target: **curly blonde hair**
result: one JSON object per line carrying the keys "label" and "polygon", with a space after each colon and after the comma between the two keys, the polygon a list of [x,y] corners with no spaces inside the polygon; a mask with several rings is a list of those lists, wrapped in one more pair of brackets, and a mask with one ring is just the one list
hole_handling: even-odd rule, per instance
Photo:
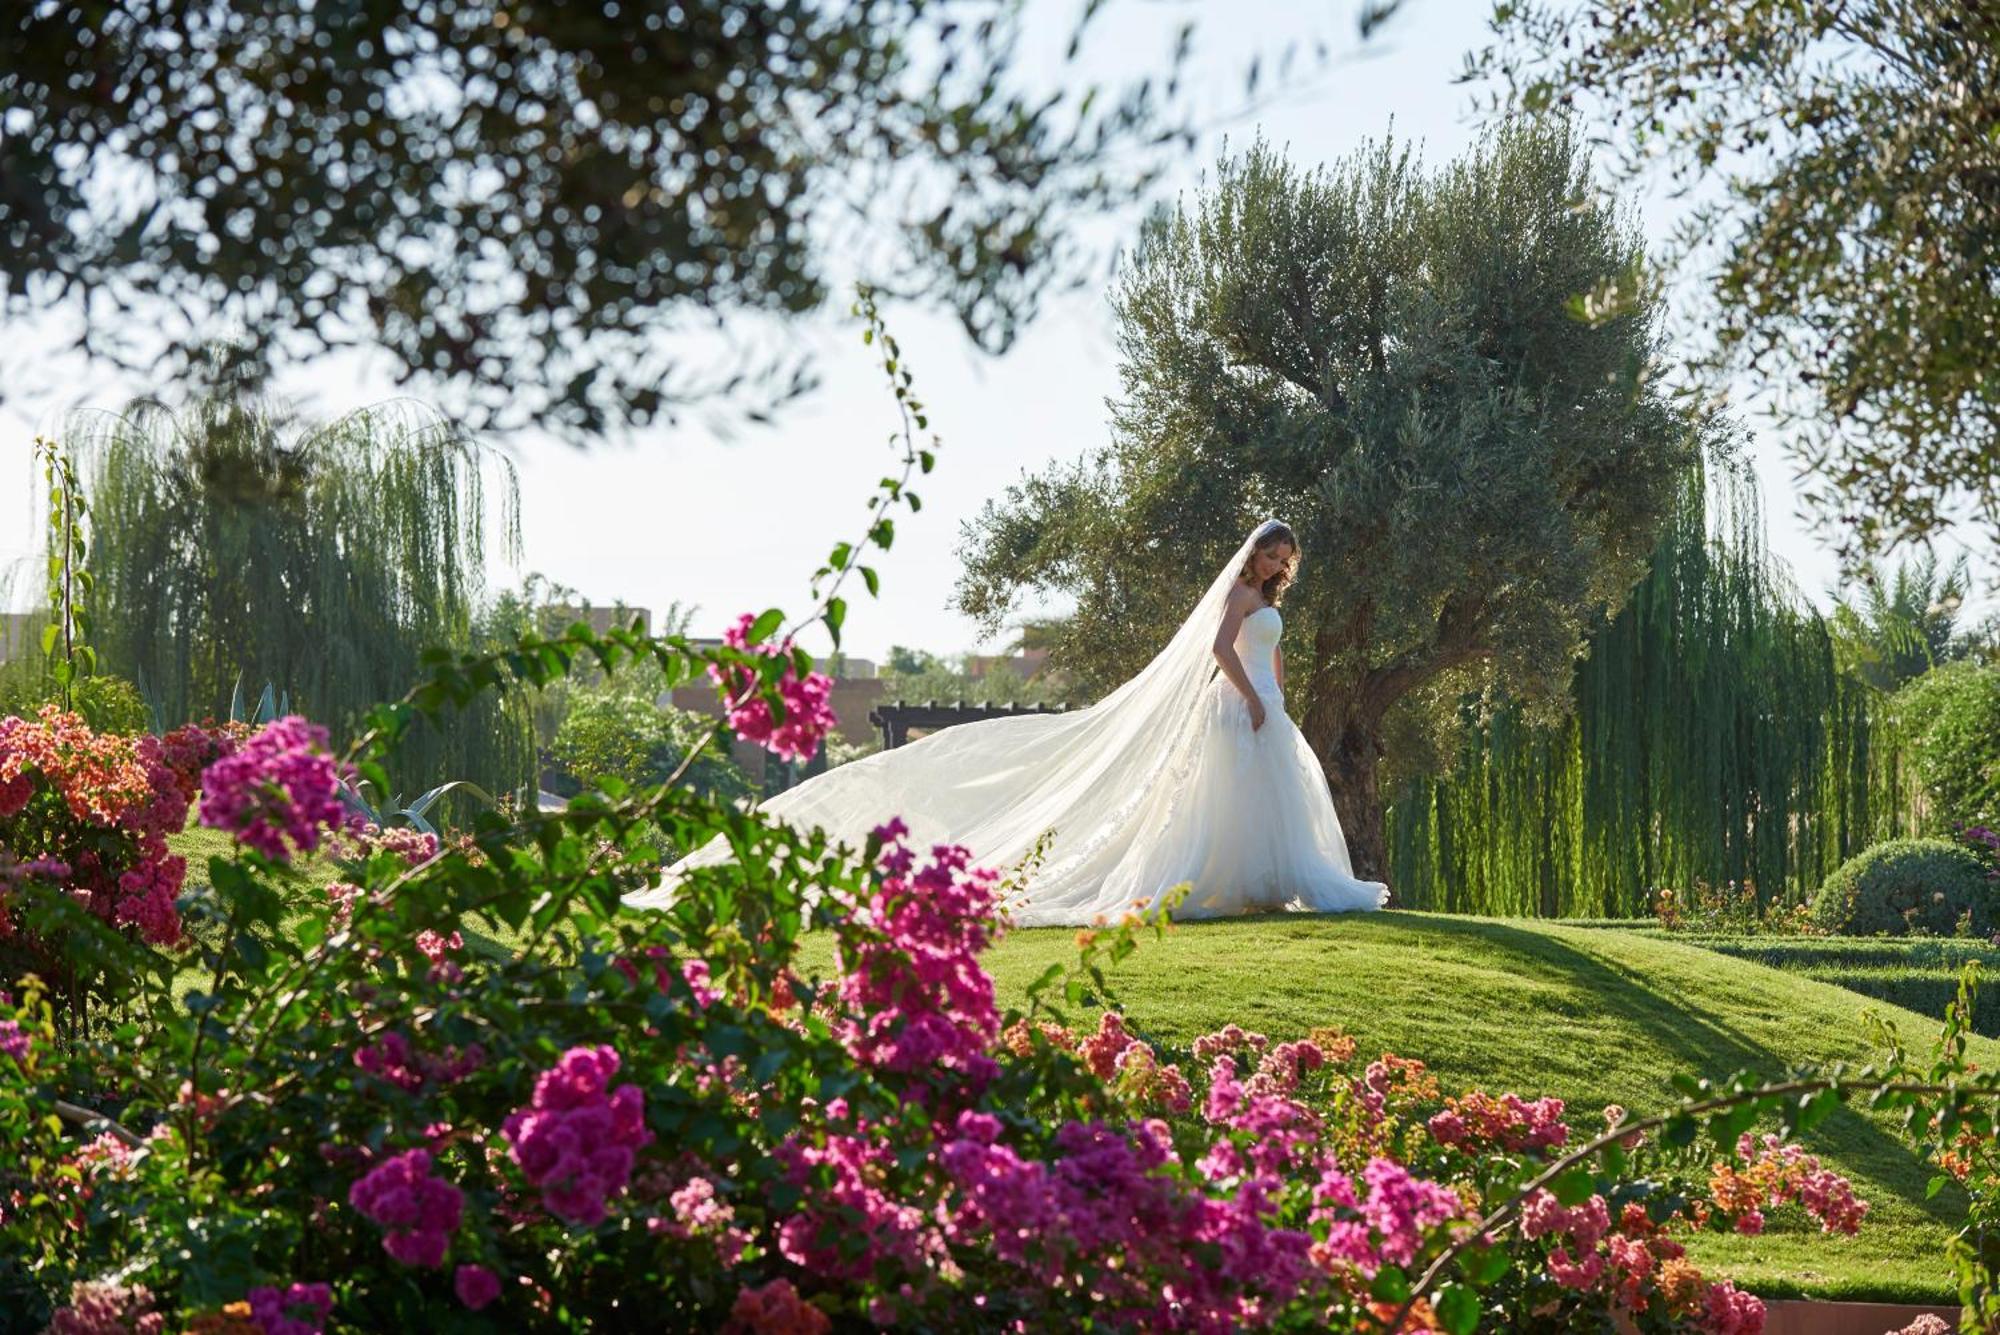
{"label": "curly blonde hair", "polygon": [[[1296,577],[1300,561],[1299,545],[1293,530],[1281,522],[1274,521],[1261,532],[1252,551],[1252,558],[1281,545],[1289,546],[1290,555],[1282,568],[1263,583],[1260,590],[1267,605],[1276,606],[1280,603],[1284,592]],[[1238,575],[1247,577],[1252,574],[1252,563],[1248,560]]]}

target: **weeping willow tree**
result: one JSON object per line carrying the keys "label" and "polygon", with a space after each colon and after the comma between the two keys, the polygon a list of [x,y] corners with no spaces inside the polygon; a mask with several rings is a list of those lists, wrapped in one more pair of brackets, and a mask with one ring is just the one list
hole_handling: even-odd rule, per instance
{"label": "weeping willow tree", "polygon": [[[87,468],[95,638],[102,667],[137,682],[163,723],[226,715],[239,688],[253,699],[267,683],[340,737],[371,704],[400,696],[419,676],[419,656],[429,647],[467,648],[474,642],[491,508],[498,515],[495,535],[510,551],[518,547],[517,495],[512,471],[448,422],[405,400],[366,409],[322,425],[298,423],[255,399],[217,395],[177,411],[142,401],[121,414],[78,417],[67,440]],[[391,772],[410,791],[451,779],[470,779],[498,793],[527,782],[535,765],[532,737],[519,701],[501,701],[414,732]]]}
{"label": "weeping willow tree", "polygon": [[1574,710],[1555,725],[1535,726],[1516,708],[1467,717],[1458,753],[1443,774],[1412,779],[1390,813],[1392,877],[1401,902],[1413,907],[1505,915],[1622,916],[1645,913],[1653,888],[1748,880],[1765,901],[1797,901],[1841,861],[1880,838],[1903,832],[1908,803],[1896,753],[1881,724],[1882,696],[1840,669],[1830,628],[1789,583],[1766,551],[1754,482],[1729,475],[1718,484],[1692,470],[1646,575],[1623,610],[1595,633],[1573,676]]}

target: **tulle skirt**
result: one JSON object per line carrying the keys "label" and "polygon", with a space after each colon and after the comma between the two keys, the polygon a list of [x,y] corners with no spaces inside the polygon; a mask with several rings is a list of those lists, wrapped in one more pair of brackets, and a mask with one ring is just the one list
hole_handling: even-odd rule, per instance
{"label": "tulle skirt", "polygon": [[1386,885],[1354,877],[1344,835],[1318,758],[1288,715],[1275,683],[1259,683],[1267,717],[1261,728],[1253,728],[1248,702],[1220,675],[1200,699],[1201,718],[1179,767],[1155,778],[1156,808],[1141,824],[1152,831],[1145,842],[1108,839],[1041,885],[1032,879],[1014,920],[1024,925],[1085,922],[1151,906],[1172,889],[1188,886],[1173,916],[1190,919],[1269,911],[1346,912],[1380,909],[1387,901]]}
{"label": "tulle skirt", "polygon": [[[1345,840],[1318,760],[1286,714],[1274,683],[1265,687],[1266,723],[1254,731],[1242,694],[1221,677],[1192,693],[1194,715],[1164,718],[1133,707],[1008,717],[953,727],[829,771],[767,801],[763,811],[797,828],[818,827],[854,844],[893,815],[908,823],[914,843],[963,843],[978,864],[1009,870],[1047,833],[1047,853],[1009,909],[1017,925],[1092,924],[1151,907],[1184,883],[1192,888],[1173,914],[1187,918],[1286,909],[1330,913],[1374,909],[1386,903],[1386,887],[1353,877]],[[635,907],[665,907],[681,870],[728,860],[728,845],[719,839],[666,871],[659,885],[627,898]]]}

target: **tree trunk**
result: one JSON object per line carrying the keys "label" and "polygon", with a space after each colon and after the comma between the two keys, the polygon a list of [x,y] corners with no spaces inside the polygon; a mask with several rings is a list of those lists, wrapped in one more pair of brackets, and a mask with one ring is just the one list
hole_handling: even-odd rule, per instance
{"label": "tree trunk", "polygon": [[1385,815],[1379,782],[1379,764],[1382,753],[1380,719],[1358,712],[1355,701],[1330,694],[1308,701],[1301,730],[1321,763],[1344,833],[1356,876],[1386,882],[1387,860]]}
{"label": "tree trunk", "polygon": [[1329,753],[1322,753],[1322,762],[1356,875],[1362,879],[1388,881],[1385,810],[1379,786],[1379,763],[1382,751],[1379,729],[1350,719],[1340,732]]}

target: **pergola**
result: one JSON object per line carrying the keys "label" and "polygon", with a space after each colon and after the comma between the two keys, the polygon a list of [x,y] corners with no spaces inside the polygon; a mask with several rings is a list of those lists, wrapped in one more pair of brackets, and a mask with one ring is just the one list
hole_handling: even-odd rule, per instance
{"label": "pergola", "polygon": [[1068,712],[1068,705],[1048,705],[941,703],[934,700],[921,703],[907,702],[883,703],[869,712],[867,721],[881,729],[884,749],[894,749],[906,743],[911,729],[932,731],[965,723],[1009,716]]}

